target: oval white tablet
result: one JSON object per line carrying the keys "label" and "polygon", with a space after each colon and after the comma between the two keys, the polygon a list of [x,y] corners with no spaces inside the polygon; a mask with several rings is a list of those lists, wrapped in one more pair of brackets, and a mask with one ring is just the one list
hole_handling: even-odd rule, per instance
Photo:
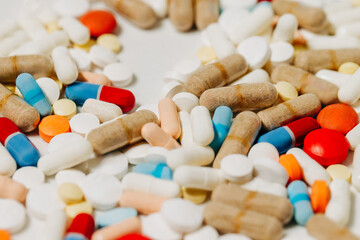
{"label": "oval white tablet", "polygon": [[164,82],[177,81],[181,83],[185,83],[187,79],[187,76],[176,71],[172,70],[173,71],[169,71],[165,73],[163,78]]}
{"label": "oval white tablet", "polygon": [[162,206],[160,211],[161,215],[167,224],[174,230],[180,233],[188,233],[193,231],[197,229],[201,226],[203,219],[202,211],[195,204],[190,201],[179,198],[171,199],[164,202]]}
{"label": "oval white tablet", "polygon": [[71,0],[56,0],[58,1],[54,1],[52,6],[56,13],[62,16],[70,16],[79,17],[88,11],[90,6],[88,0],[75,0],[77,1]]}
{"label": "oval white tablet", "polygon": [[36,80],[36,81],[43,92],[50,103],[52,106],[59,98],[60,94],[60,90],[57,84],[53,79],[47,77],[43,77]]}
{"label": "oval white tablet", "polygon": [[112,63],[116,62],[116,57],[117,55],[112,51],[111,50],[104,47],[97,45],[95,45],[91,47],[89,54],[92,62],[96,65],[102,68],[103,68]]}
{"label": "oval white tablet", "polygon": [[84,136],[93,129],[99,126],[100,124],[100,122],[98,118],[94,115],[90,113],[79,113],[75,115],[74,115],[69,122],[70,124],[71,131],[74,133],[76,133],[82,136]]}
{"label": "oval white tablet", "polygon": [[81,112],[84,112],[93,114],[97,116],[101,123],[108,121],[109,121],[122,115],[123,113],[120,107],[112,103],[107,102],[95,99],[90,99],[90,98],[85,101],[85,102],[81,109]]}
{"label": "oval white tablet", "polygon": [[59,46],[55,48],[54,49],[51,55],[54,62],[54,68],[57,76],[60,81],[65,84],[70,84],[76,81],[76,80],[78,76],[78,70],[76,64],[72,58],[67,48],[63,46]]}
{"label": "oval white tablet", "polygon": [[93,207],[99,210],[107,210],[112,208],[117,205],[122,193],[122,190],[120,182],[117,178],[111,175],[103,173],[90,173],[85,179],[82,185],[82,188],[85,195],[87,201],[90,202]]}
{"label": "oval white tablet", "polygon": [[194,107],[199,105],[199,100],[197,96],[191,93],[187,92],[180,92],[173,96],[172,100],[174,101],[179,111],[183,111],[190,112]]}
{"label": "oval white tablet", "polygon": [[277,42],[270,44],[271,54],[271,56],[270,61],[273,63],[291,63],[293,59],[294,55],[294,48],[290,43],[282,41],[278,42]]}
{"label": "oval white tablet", "polygon": [[63,133],[58,135],[57,135],[51,139],[47,147],[48,147],[48,153],[53,152],[63,148],[65,146],[69,145],[69,143],[84,139],[83,137],[78,134],[74,133]]}
{"label": "oval white tablet", "polygon": [[289,176],[287,172],[282,166],[282,165],[275,161],[269,158],[257,158],[253,160],[254,170],[254,175],[270,182],[273,182],[281,184],[284,186],[287,184]]}
{"label": "oval white tablet", "polygon": [[168,155],[167,156],[167,164],[171,169],[175,169],[180,166],[183,165],[201,166],[205,166],[211,164],[214,159],[215,155],[215,154],[212,148],[208,146],[206,147],[199,146],[193,145],[195,146],[187,146],[174,149],[169,151]]}
{"label": "oval white tablet", "polygon": [[237,52],[243,56],[246,60],[249,65],[250,69],[255,69],[262,68],[266,63],[269,59],[271,55],[271,52],[267,42],[263,37],[255,36],[248,38],[243,41],[239,44],[237,48]]}
{"label": "oval white tablet", "polygon": [[168,82],[162,87],[161,94],[163,98],[172,98],[177,94],[185,91],[185,86],[181,83],[180,83],[177,81],[173,80]]}
{"label": "oval white tablet", "polygon": [[183,236],[179,233],[171,229],[168,225],[163,218],[160,213],[154,213],[146,216],[142,216],[141,218],[142,228],[142,234],[152,239],[163,240],[181,240]]}
{"label": "oval white tablet", "polygon": [[315,76],[322,79],[334,84],[338,86],[339,88],[346,84],[346,81],[352,76],[349,74],[341,73],[337,71],[325,69],[322,69],[315,74]]}
{"label": "oval white tablet", "polygon": [[182,60],[177,63],[176,64],[173,69],[175,71],[186,76],[188,76],[200,68],[202,65],[200,60],[196,58],[191,58],[193,59],[188,59]]}
{"label": "oval white tablet", "polygon": [[79,186],[81,185],[86,176],[82,171],[74,169],[69,169],[65,170],[62,170],[58,172],[55,176],[55,181],[58,186],[59,186],[64,183],[73,183]]}
{"label": "oval white tablet", "polygon": [[252,159],[249,158],[244,155],[238,154],[231,154],[224,157],[221,162],[221,166],[220,168],[222,171],[225,178],[230,181],[235,182],[245,182],[251,179],[252,178],[253,170],[253,163]]}
{"label": "oval white tablet", "polygon": [[145,162],[145,157],[147,153],[147,152],[152,146],[149,144],[145,142],[142,142],[135,144],[128,147],[122,150],[122,151],[126,156],[128,159],[129,163],[133,164],[135,165],[140,163]]}
{"label": "oval white tablet", "polygon": [[82,24],[79,20],[73,17],[67,16],[68,17],[64,17],[58,21],[58,25],[66,32],[72,42],[76,44],[82,45],[87,43],[90,39],[90,33],[89,28],[88,28]]}
{"label": "oval white tablet", "polygon": [[277,149],[271,144],[266,142],[261,142],[252,146],[248,154],[248,157],[254,160],[254,159],[259,158],[269,158],[277,162],[278,162],[279,158],[279,153]]}
{"label": "oval white tablet", "polygon": [[228,9],[224,9],[219,17],[219,18],[218,22],[227,34],[229,38],[234,44],[236,43],[233,38],[234,33],[236,33],[239,23],[246,20],[250,15],[249,11],[247,9],[241,8],[226,8]]}
{"label": "oval white tablet", "polygon": [[69,49],[70,54],[75,61],[77,66],[80,71],[89,71],[91,67],[91,61],[88,53],[80,49],[74,48],[70,48],[72,49]]}
{"label": "oval white tablet", "polygon": [[119,88],[124,87],[128,85],[132,82],[133,78],[133,73],[129,66],[123,63],[111,63],[105,67],[103,71],[104,75],[108,77],[112,82],[114,87],[118,87]]}
{"label": "oval white tablet", "polygon": [[88,165],[90,172],[100,173],[104,173],[112,175],[119,179],[120,179],[127,173],[128,169],[128,161],[126,155],[118,151],[114,151],[105,155],[96,157],[97,158],[91,159],[88,163]]}
{"label": "oval white tablet", "polygon": [[8,231],[11,235],[19,231],[25,226],[26,222],[26,212],[24,206],[18,202],[14,200],[10,199],[0,199],[0,229]]}
{"label": "oval white tablet", "polygon": [[23,184],[27,189],[32,188],[43,183],[45,180],[45,176],[41,170],[39,168],[31,166],[26,166],[28,167],[23,167],[18,169],[14,174],[12,177],[12,179]]}
{"label": "oval white tablet", "polygon": [[206,107],[202,106],[197,106],[192,109],[190,114],[191,124],[192,134],[194,142],[202,146],[204,146],[209,145],[212,141],[214,137],[214,133],[213,126],[211,118],[209,111]]}

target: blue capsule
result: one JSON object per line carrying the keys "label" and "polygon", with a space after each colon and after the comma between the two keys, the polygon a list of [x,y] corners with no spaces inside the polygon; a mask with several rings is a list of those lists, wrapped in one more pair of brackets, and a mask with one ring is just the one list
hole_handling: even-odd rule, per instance
{"label": "blue capsule", "polygon": [[137,215],[137,211],[133,208],[123,207],[119,207],[121,208],[115,208],[105,212],[99,216],[96,220],[96,223],[99,228],[107,227],[107,226],[118,223],[132,217],[136,217]]}
{"label": "blue capsule", "polygon": [[5,144],[6,148],[13,157],[19,167],[32,166],[37,166],[37,163],[40,157],[40,153],[39,152],[26,136],[20,132],[17,132],[16,134],[10,135]]}
{"label": "blue capsule", "polygon": [[141,164],[136,165],[134,169],[134,172],[144,174],[151,175],[157,178],[169,180],[172,180],[172,170],[164,163],[139,163]]}
{"label": "blue capsule", "polygon": [[66,87],[65,94],[67,98],[72,100],[73,101],[78,105],[82,106],[86,100],[90,98],[94,99],[98,99],[98,96],[100,85],[87,83],[77,81]]}
{"label": "blue capsule", "polygon": [[231,123],[233,116],[232,110],[229,107],[225,106],[221,106],[217,107],[214,113],[212,121],[215,135],[214,133],[214,138],[210,145],[209,146],[216,152],[219,150],[225,139],[229,131]]}

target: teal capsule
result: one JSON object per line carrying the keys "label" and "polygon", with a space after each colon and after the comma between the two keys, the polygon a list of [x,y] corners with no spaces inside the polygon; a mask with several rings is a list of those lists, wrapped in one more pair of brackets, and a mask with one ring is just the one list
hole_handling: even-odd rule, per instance
{"label": "teal capsule", "polygon": [[209,146],[215,151],[213,152],[218,152],[218,151],[223,143],[229,131],[231,123],[233,116],[232,110],[229,107],[225,106],[221,106],[217,107],[214,113],[212,121],[215,135],[214,133],[214,138],[210,145]]}
{"label": "teal capsule", "polygon": [[134,169],[134,172],[144,174],[151,175],[157,178],[169,180],[172,180],[172,170],[164,163],[139,163],[141,164],[136,165]]}

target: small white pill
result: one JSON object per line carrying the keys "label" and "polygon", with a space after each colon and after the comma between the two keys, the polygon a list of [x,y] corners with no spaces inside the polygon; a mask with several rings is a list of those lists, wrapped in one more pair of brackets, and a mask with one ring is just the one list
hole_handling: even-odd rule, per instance
{"label": "small white pill", "polygon": [[119,179],[120,179],[127,173],[128,169],[128,160],[125,154],[122,153],[118,151],[114,151],[105,155],[96,157],[96,158],[90,160],[88,163],[89,168],[90,172],[100,173],[104,173],[112,175]]}
{"label": "small white pill", "polygon": [[287,42],[291,44],[293,42],[294,34],[296,31],[298,27],[298,22],[296,17],[292,14],[285,14],[280,17],[272,36],[272,41],[283,41]]}
{"label": "small white pill", "polygon": [[76,44],[81,45],[85,44],[86,43],[90,40],[90,33],[89,29],[80,22],[80,21],[73,17],[67,16],[68,17],[64,17],[58,21],[59,26],[67,33],[71,41]]}
{"label": "small white pill", "polygon": [[205,166],[211,164],[214,159],[215,155],[215,154],[211,147],[191,146],[187,146],[185,147],[181,147],[176,149],[170,150],[167,156],[167,164],[171,169],[175,169],[180,166],[183,165],[201,166]]}
{"label": "small white pill", "polygon": [[248,190],[252,191],[265,193],[287,198],[287,190],[285,186],[278,183],[272,182],[270,182],[258,177],[254,177],[251,181],[246,183],[242,185],[241,186]]}
{"label": "small white pill", "polygon": [[123,113],[120,107],[112,103],[105,102],[100,100],[92,99],[87,99],[81,109],[81,112],[94,114],[100,121],[101,122],[105,122],[113,119],[122,115]]}
{"label": "small white pill", "polygon": [[294,48],[290,43],[281,41],[282,42],[275,42],[270,44],[271,54],[270,62],[277,64],[282,63],[291,63],[293,59],[294,55]]}
{"label": "small white pill", "polygon": [[307,44],[308,48],[313,50],[330,49],[334,49],[355,48],[359,48],[360,46],[360,41],[357,37],[347,36],[332,36],[314,35],[316,36],[310,39],[307,39]]}
{"label": "small white pill", "polygon": [[80,71],[89,71],[91,67],[91,61],[88,53],[80,49],[74,48],[70,49],[69,50],[70,54],[74,60],[77,66]]}
{"label": "small white pill", "polygon": [[112,63],[116,62],[116,54],[112,51],[111,50],[101,46],[95,44],[95,45],[91,47],[89,54],[90,54],[91,61],[96,65],[102,68],[103,68]]}
{"label": "small white pill", "polygon": [[159,162],[166,163],[167,156],[169,152],[169,150],[165,148],[161,147],[151,146],[153,147],[149,148],[145,157],[145,162],[156,163],[161,163]]}
{"label": "small white pill", "polygon": [[100,122],[98,118],[94,114],[88,113],[79,113],[75,115],[74,115],[69,122],[70,124],[71,131],[74,133],[76,133],[84,137],[85,135],[93,129],[98,127],[100,124]]}
{"label": "small white pill", "polygon": [[188,59],[182,60],[175,64],[174,68],[173,69],[174,71],[184,75],[187,76],[191,75],[194,72],[199,69],[202,65],[200,60],[196,58],[191,58],[193,59]]}
{"label": "small white pill", "polygon": [[[242,22],[247,20],[246,19],[251,15],[247,9],[243,8],[225,8],[219,17],[218,23],[219,23],[222,28],[227,34],[229,38],[234,44],[236,43],[234,39],[234,33],[236,33],[238,25]],[[240,1],[235,1],[238,2],[242,2]]]}
{"label": "small white pill", "polygon": [[268,44],[266,40],[262,37],[257,36],[253,36],[253,37],[248,38],[243,41],[239,44],[237,48],[237,52],[243,56],[246,60],[249,65],[250,69],[255,69],[262,68],[270,58],[271,54],[271,52]]}
{"label": "small white pill", "polygon": [[341,72],[325,69],[323,69],[319,71],[315,74],[315,76],[334,84],[340,88],[341,87],[346,84],[351,75],[350,74],[340,73]]}
{"label": "small white pill", "polygon": [[355,73],[351,75],[344,85],[339,88],[338,95],[340,102],[345,103],[351,105],[355,103],[360,97],[360,67]]}
{"label": "small white pill", "polygon": [[172,70],[173,71],[169,71],[164,74],[164,79],[163,77],[164,82],[177,81],[181,83],[185,83],[187,79],[187,76],[176,71]]}
{"label": "small white pill", "polygon": [[219,59],[224,58],[230,55],[236,51],[236,50],[233,44],[229,39],[218,23],[211,23],[206,29],[206,33],[210,42],[211,46],[214,50]]}
{"label": "small white pill", "polygon": [[51,239],[58,240],[62,239],[66,230],[67,224],[67,216],[64,210],[60,209],[56,209],[48,216],[41,232],[41,240],[47,240]]}
{"label": "small white pill", "polygon": [[254,165],[253,167],[253,160],[249,158],[244,155],[238,154],[231,154],[226,156],[222,159],[220,168],[225,178],[230,181],[235,182],[244,182],[248,181],[252,178]]}
{"label": "small white pill", "polygon": [[161,92],[162,98],[173,98],[176,94],[181,93],[185,91],[185,86],[181,83],[177,82],[179,81],[172,80],[172,81],[167,82],[162,88]]}
{"label": "small white pill", "polygon": [[284,186],[287,184],[289,176],[287,172],[284,167],[276,161],[271,160],[273,159],[262,157],[264,158],[257,158],[253,160],[254,168],[254,175],[267,181],[281,184]]}
{"label": "small white pill", "polygon": [[[23,30],[18,30],[9,35],[0,42],[0,56],[2,57],[6,57],[13,51],[29,40],[28,36],[27,35]],[[1,32],[1,28],[0,30]]]}
{"label": "small white pill", "polygon": [[52,152],[59,150],[68,145],[79,140],[83,140],[84,138],[81,136],[77,134],[73,133],[64,133],[57,135],[51,139],[47,147],[48,147],[47,149],[49,153]]}
{"label": "small white pill", "polygon": [[240,0],[242,1],[234,0],[220,0],[220,5],[222,9],[233,8],[247,8],[247,9],[252,7],[256,5],[257,1],[255,0]]}
{"label": "small white pill", "polygon": [[277,162],[279,159],[279,153],[277,149],[271,144],[266,142],[261,142],[252,146],[248,154],[248,157],[254,160],[254,159],[259,158],[265,158],[263,157],[269,158]]}
{"label": "small white pill", "polygon": [[43,77],[36,80],[36,81],[43,92],[50,103],[52,106],[59,98],[60,94],[60,90],[57,83],[52,79],[47,77]]}
{"label": "small white pill", "polygon": [[54,68],[57,76],[60,81],[65,84],[70,84],[76,81],[76,80],[78,76],[78,70],[76,64],[73,60],[67,48],[63,46],[57,46],[52,52],[52,58],[54,62]]}
{"label": "small white pill", "polygon": [[270,82],[270,78],[268,73],[265,70],[261,69],[256,69],[251,72],[245,75],[239,79],[231,83],[230,85],[234,85],[248,83],[253,83],[266,82]]}
{"label": "small white pill", "polygon": [[77,1],[71,0],[58,0],[53,2],[53,8],[56,12],[58,14],[62,16],[68,16],[79,17],[84,14],[89,10],[90,5],[88,0],[75,0]]}
{"label": "small white pill", "polygon": [[30,166],[26,166],[28,167],[23,167],[18,169],[14,174],[12,177],[12,179],[23,184],[25,187],[29,189],[41,184],[44,183],[45,179],[45,177],[42,171],[38,168]]}
{"label": "small white pill", "polygon": [[19,231],[25,226],[26,222],[26,211],[23,205],[16,201],[11,199],[0,199],[0,229],[8,231],[11,235]]}
{"label": "small white pill", "polygon": [[182,235],[176,231],[172,230],[162,217],[161,213],[155,213],[145,216],[141,216],[142,234],[152,239],[163,240],[180,240],[182,239]]}
{"label": "small white pill", "polygon": [[111,63],[105,67],[103,71],[104,75],[108,77],[112,82],[114,87],[118,87],[119,88],[124,87],[128,85],[132,82],[133,78],[133,73],[129,66],[123,63]]}
{"label": "small white pill", "polygon": [[82,171],[74,169],[69,169],[65,170],[62,170],[58,172],[55,176],[55,181],[58,186],[59,186],[64,183],[73,183],[79,186],[81,185],[86,176]]}
{"label": "small white pill", "polygon": [[136,144],[135,144],[128,147],[122,150],[122,151],[126,156],[128,159],[129,163],[133,164],[135,165],[140,163],[145,162],[145,158],[148,150],[152,147],[151,145],[145,142],[141,142]]}
{"label": "small white pill", "polygon": [[203,239],[210,240],[218,240],[219,235],[215,228],[214,228],[209,225],[203,227],[198,230],[188,234],[184,236],[184,240],[199,240]]}
{"label": "small white pill", "polygon": [[187,92],[180,92],[173,96],[172,100],[174,101],[179,111],[183,111],[190,112],[194,107],[199,105],[199,101],[198,97],[191,93]]}
{"label": "small white pill", "polygon": [[13,33],[20,28],[17,22],[13,19],[9,19],[5,20],[4,18],[3,24],[0,27],[0,39],[4,38],[4,37],[8,36]]}
{"label": "small white pill", "polygon": [[5,147],[0,143],[0,160],[1,158],[0,165],[0,175],[8,176],[12,176],[15,171],[16,171],[17,167],[16,161],[14,159]]}
{"label": "small white pill", "polygon": [[197,106],[192,109],[190,114],[191,122],[191,126],[193,138],[194,142],[202,146],[206,146],[210,144],[214,138],[214,133],[213,126],[209,110],[206,107],[202,106]]}

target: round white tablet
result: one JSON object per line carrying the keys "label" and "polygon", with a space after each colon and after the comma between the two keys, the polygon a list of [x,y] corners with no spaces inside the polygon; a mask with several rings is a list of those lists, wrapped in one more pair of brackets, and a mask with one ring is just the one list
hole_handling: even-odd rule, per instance
{"label": "round white tablet", "polygon": [[177,81],[181,83],[185,83],[187,79],[187,77],[183,74],[180,73],[176,71],[169,71],[164,74],[164,79],[163,77],[164,82]]}
{"label": "round white tablet", "polygon": [[151,111],[156,114],[157,118],[160,119],[158,108],[159,107],[155,104],[144,104],[140,106],[135,110],[138,111],[143,110],[147,110]]}
{"label": "round white tablet", "polygon": [[123,150],[123,152],[126,156],[128,159],[129,163],[133,164],[135,165],[140,163],[145,162],[145,158],[148,150],[149,149],[152,147],[151,145],[145,142],[141,142],[134,145],[132,145]]}
{"label": "round white tablet", "polygon": [[13,174],[12,179],[23,184],[27,189],[32,188],[43,183],[45,180],[45,176],[44,174],[39,168],[31,166],[26,166],[28,167],[24,167],[17,169],[15,173]]}
{"label": "round white tablet", "polygon": [[203,218],[202,212],[199,207],[194,204],[193,202],[179,198],[173,198],[175,199],[170,199],[164,202],[162,206],[160,211],[161,215],[167,224],[175,231],[182,233],[187,233],[192,232],[199,228],[202,224]]}
{"label": "round white tablet", "polygon": [[194,59],[187,59],[179,61],[174,67],[173,70],[186,76],[188,76],[190,75],[197,70],[202,66],[202,64],[200,60],[196,58],[192,58]]}
{"label": "round white tablet", "polygon": [[278,162],[279,158],[279,153],[277,149],[271,144],[266,142],[261,142],[252,146],[248,154],[248,157],[252,159],[260,158],[264,157],[269,158],[277,162]]}
{"label": "round white tablet", "polygon": [[119,179],[120,179],[127,173],[128,169],[128,161],[126,155],[118,151],[114,151],[105,155],[97,157],[88,161],[88,164],[90,172],[103,173],[109,174],[114,176]]}
{"label": "round white tablet", "polygon": [[59,186],[64,183],[73,183],[79,186],[81,185],[84,180],[86,176],[82,171],[74,169],[68,169],[66,170],[62,170],[58,172],[55,176],[55,181],[58,186]]}
{"label": "round white tablet", "polygon": [[102,68],[112,63],[116,62],[116,57],[117,55],[112,51],[111,50],[104,47],[97,45],[95,45],[91,47],[89,54],[92,62],[96,65]]}
{"label": "round white tablet", "polygon": [[197,96],[191,93],[187,92],[180,92],[182,93],[177,93],[172,99],[175,103],[179,110],[180,111],[185,111],[190,113],[190,112],[194,107],[199,105],[199,100]]}
{"label": "round white tablet", "polygon": [[220,236],[218,240],[250,240],[252,239],[248,237],[245,235],[241,234],[237,234],[229,233],[231,234],[227,234]]}
{"label": "round white tablet", "polygon": [[161,163],[166,163],[167,154],[169,153],[169,150],[165,148],[161,147],[160,147],[153,146],[149,148],[145,157],[145,162],[158,163],[163,162]]}
{"label": "round white tablet", "polygon": [[33,216],[42,220],[45,220],[49,214],[51,214],[54,210],[59,209],[64,209],[64,204],[58,196],[57,188],[57,184],[45,183],[34,187],[30,189],[27,195],[26,202],[26,206],[29,213]]}
{"label": "round white tablet", "polygon": [[129,66],[123,63],[111,63],[105,67],[103,71],[104,75],[108,77],[112,82],[114,87],[118,87],[119,88],[124,87],[128,85],[132,82],[133,78],[133,73]]}
{"label": "round white tablet", "polygon": [[57,14],[61,15],[62,16],[68,16],[79,17],[88,11],[90,6],[88,0],[58,0],[53,2],[53,8]]}
{"label": "round white tablet", "polygon": [[152,239],[163,240],[180,240],[182,239],[182,235],[171,229],[168,225],[164,220],[160,213],[154,213],[146,216],[142,216],[141,218],[142,228],[142,234]]}
{"label": "round white tablet", "polygon": [[240,154],[231,154],[224,157],[221,162],[221,169],[225,178],[230,181],[235,182],[245,182],[251,179],[252,178],[253,168],[253,164],[252,159],[251,159],[244,155]]}
{"label": "round white tablet", "polygon": [[277,42],[270,44],[271,54],[271,56],[270,61],[273,63],[291,63],[292,59],[293,61],[294,53],[294,48],[291,44],[287,42],[281,41],[282,42]]}
{"label": "round white tablet", "polygon": [[287,172],[283,166],[279,163],[269,158],[257,158],[253,160],[254,170],[254,176],[258,177],[270,182],[278,183],[284,186],[287,184],[289,176]]}
{"label": "round white tablet", "polygon": [[15,233],[22,229],[25,226],[26,222],[26,212],[24,206],[18,202],[14,200],[10,199],[0,199],[0,229],[8,231],[11,234]]}
{"label": "round white tablet", "polygon": [[80,71],[89,71],[91,67],[91,61],[88,53],[80,49],[74,48],[70,48],[72,49],[69,49],[70,54],[75,61],[75,62],[77,66]]}
{"label": "round white tablet", "polygon": [[69,122],[70,124],[71,131],[74,133],[76,133],[82,136],[84,136],[93,129],[99,126],[100,125],[100,121],[99,120],[94,114],[88,113],[79,113],[75,115],[74,115]]}
{"label": "round white tablet", "polygon": [[83,137],[78,134],[74,133],[64,133],[57,135],[51,139],[47,147],[48,147],[48,153],[56,151],[70,144],[70,143],[78,141],[83,139]]}
{"label": "round white tablet", "polygon": [[117,178],[111,175],[103,173],[90,173],[85,179],[82,185],[82,188],[85,195],[87,201],[90,202],[93,207],[99,210],[107,210],[112,208],[117,205],[122,193],[121,183]]}
{"label": "round white tablet", "polygon": [[168,82],[162,87],[161,94],[163,98],[171,98],[175,95],[181,92],[184,92],[185,90],[185,86],[177,81],[173,80]]}
{"label": "round white tablet", "polygon": [[50,103],[52,105],[58,100],[60,95],[60,91],[58,86],[56,82],[52,79],[47,77],[43,77],[36,80],[36,81]]}
{"label": "round white tablet", "polygon": [[271,52],[267,42],[264,37],[254,36],[249,38],[248,38],[243,41],[239,44],[237,48],[237,52],[243,56],[246,60],[249,65],[250,69],[255,69],[262,68],[266,63],[269,59],[271,55]]}

